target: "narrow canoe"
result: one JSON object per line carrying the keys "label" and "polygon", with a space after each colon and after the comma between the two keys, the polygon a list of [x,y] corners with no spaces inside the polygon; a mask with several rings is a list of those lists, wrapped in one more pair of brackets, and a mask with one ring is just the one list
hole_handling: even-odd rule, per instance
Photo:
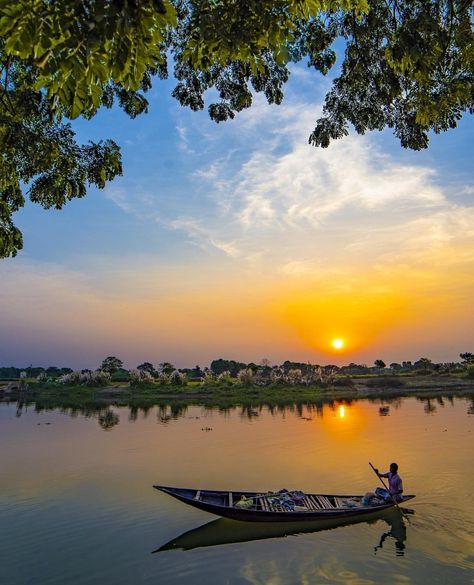
{"label": "narrow canoe", "polygon": [[[394,502],[387,502],[377,505],[363,505],[362,500],[363,496],[355,495],[304,494],[303,502],[294,510],[285,509],[275,502],[279,494],[240,491],[236,492],[217,490],[201,490],[154,485],[154,488],[179,500],[184,503],[218,516],[244,521],[259,522],[294,522],[336,518],[348,518],[388,509],[394,507]],[[236,507],[236,503],[243,497],[253,500],[252,506],[245,509]],[[398,504],[402,504],[409,500],[413,499],[416,495],[406,495]]]}

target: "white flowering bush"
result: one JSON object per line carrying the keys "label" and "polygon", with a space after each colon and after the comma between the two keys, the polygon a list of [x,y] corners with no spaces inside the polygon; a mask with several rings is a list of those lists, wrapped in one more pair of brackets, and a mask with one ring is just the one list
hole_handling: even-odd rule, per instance
{"label": "white flowering bush", "polygon": [[88,386],[93,386],[91,387],[100,386],[106,386],[111,380],[111,374],[103,370],[99,370],[92,372],[86,372],[82,374],[82,383]]}
{"label": "white flowering bush", "polygon": [[297,385],[302,383],[302,372],[300,369],[294,368],[296,369],[290,369],[287,374],[286,377],[286,382],[291,385]]}
{"label": "white flowering bush", "polygon": [[164,372],[160,372],[156,380],[159,385],[168,385],[170,382],[170,375]]}
{"label": "white flowering bush", "polygon": [[246,368],[241,370],[240,370],[237,375],[238,382],[242,385],[250,385],[254,383],[254,377],[255,379],[254,373],[251,368]]}
{"label": "white flowering bush", "polygon": [[337,372],[335,368],[327,369],[320,366],[313,366],[313,382],[317,383],[318,382],[324,385],[330,385],[335,381]]}
{"label": "white flowering bush", "polygon": [[204,370],[204,374],[202,378],[201,384],[205,386],[214,385],[217,383],[217,378],[213,371],[207,368]]}
{"label": "white flowering bush", "polygon": [[220,384],[233,385],[235,381],[235,380],[231,375],[229,371],[224,371],[217,376],[217,380]]}
{"label": "white flowering bush", "polygon": [[130,371],[130,386],[133,387],[152,384],[154,383],[154,378],[149,371],[135,369]]}
{"label": "white flowering bush", "polygon": [[92,387],[101,386],[105,386],[111,381],[111,375],[107,372],[100,370],[94,372],[86,371],[82,372],[76,371],[60,376],[57,380],[58,383],[64,385],[83,385]]}
{"label": "white flowering bush", "polygon": [[48,381],[48,377],[46,373],[47,372],[42,372],[37,376],[36,381],[40,383],[43,383]]}
{"label": "white flowering bush", "polygon": [[57,383],[64,385],[78,385],[84,383],[83,374],[79,371],[74,371],[69,373],[64,374],[57,378]]}
{"label": "white flowering bush", "polygon": [[285,380],[285,376],[284,371],[282,368],[276,367],[271,369],[273,370],[270,373],[270,382],[274,384],[279,384],[284,382]]}
{"label": "white flowering bush", "polygon": [[182,373],[177,370],[175,370],[170,374],[169,379],[169,383],[173,385],[185,385],[187,382],[187,378],[186,374]]}
{"label": "white flowering bush", "polygon": [[270,384],[271,380],[269,375],[263,369],[259,369],[254,373],[253,380],[253,384],[259,386],[266,386]]}

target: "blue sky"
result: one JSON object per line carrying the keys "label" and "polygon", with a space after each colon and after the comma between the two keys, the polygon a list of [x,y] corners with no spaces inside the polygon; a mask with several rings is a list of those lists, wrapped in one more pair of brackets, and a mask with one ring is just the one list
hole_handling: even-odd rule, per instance
{"label": "blue sky", "polygon": [[[74,123],[80,141],[112,138],[121,144],[125,174],[102,190],[91,189],[85,199],[71,201],[62,211],[46,210],[30,203],[14,218],[24,234],[25,248],[18,256],[0,264],[1,296],[0,364],[22,365],[29,363],[93,367],[109,354],[118,354],[130,366],[146,359],[155,363],[167,359],[180,365],[207,364],[214,356],[256,361],[265,356],[276,362],[288,358],[323,362],[340,359],[324,350],[327,336],[339,333],[355,340],[340,361],[416,359],[421,351],[438,360],[456,359],[472,339],[473,311],[470,304],[474,232],[472,165],[473,119],[464,118],[456,131],[432,136],[429,151],[415,152],[402,149],[390,131],[347,137],[323,151],[307,144],[330,82],[301,65],[294,67],[282,106],[270,106],[257,95],[253,107],[228,122],[216,125],[205,112],[190,112],[170,97],[174,81],[158,81],[149,95],[150,112],[132,121],[118,109],[101,111],[94,120]],[[367,336],[354,333],[374,317]],[[427,308],[426,320],[419,320],[420,307]],[[350,323],[345,332],[342,313]],[[354,302],[362,307],[357,319]],[[395,306],[401,318],[392,318]],[[310,333],[303,315],[312,323]]]}

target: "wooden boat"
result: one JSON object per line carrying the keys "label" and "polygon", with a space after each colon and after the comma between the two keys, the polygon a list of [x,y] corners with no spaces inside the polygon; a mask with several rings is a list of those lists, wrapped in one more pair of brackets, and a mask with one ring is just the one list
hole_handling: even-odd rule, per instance
{"label": "wooden boat", "polygon": [[[394,502],[385,502],[374,505],[364,505],[362,501],[363,496],[334,495],[324,494],[303,494],[301,504],[294,509],[288,509],[279,503],[280,492],[276,493],[265,493],[240,491],[235,492],[216,490],[201,490],[171,487],[155,485],[154,488],[179,500],[184,503],[205,511],[219,516],[238,520],[254,522],[290,522],[309,521],[333,518],[352,518],[357,516],[388,509],[395,506]],[[239,507],[238,502],[243,499],[252,500],[251,505],[245,508]],[[402,504],[409,500],[413,499],[416,495],[405,495],[398,504]]]}

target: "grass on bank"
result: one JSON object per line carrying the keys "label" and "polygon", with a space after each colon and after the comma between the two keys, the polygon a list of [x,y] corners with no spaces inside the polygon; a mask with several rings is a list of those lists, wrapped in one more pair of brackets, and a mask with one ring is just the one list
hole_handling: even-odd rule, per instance
{"label": "grass on bank", "polygon": [[324,397],[347,398],[412,394],[416,392],[422,393],[453,390],[468,393],[474,391],[474,379],[465,375],[437,376],[398,376],[392,375],[337,377],[330,384],[304,385],[271,384],[265,386],[247,385],[239,383],[223,383],[216,381],[207,385],[197,381],[189,381],[180,385],[145,383],[133,386],[126,382],[109,383],[99,387],[74,384],[70,385],[32,380],[27,381],[28,391],[15,391],[5,394],[0,380],[0,398],[15,398],[22,395],[29,400],[61,400],[78,404],[90,401],[115,401],[151,403],[161,400],[166,400],[222,404],[248,404],[258,402],[275,403],[289,403],[297,401],[313,401]]}

